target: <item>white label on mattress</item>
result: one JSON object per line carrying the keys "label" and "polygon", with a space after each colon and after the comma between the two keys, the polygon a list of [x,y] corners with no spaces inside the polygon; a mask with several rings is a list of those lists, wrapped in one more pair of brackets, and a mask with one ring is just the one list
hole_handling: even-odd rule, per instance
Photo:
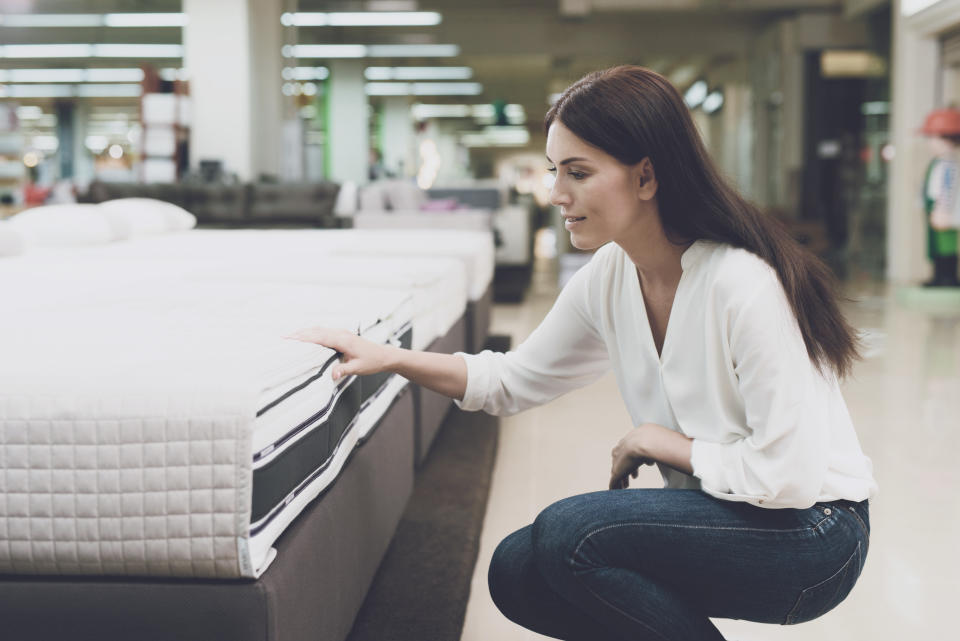
{"label": "white label on mattress", "polygon": [[237,537],[237,547],[240,571],[240,575],[244,577],[253,577],[254,575],[251,565],[249,550],[248,539],[245,537]]}

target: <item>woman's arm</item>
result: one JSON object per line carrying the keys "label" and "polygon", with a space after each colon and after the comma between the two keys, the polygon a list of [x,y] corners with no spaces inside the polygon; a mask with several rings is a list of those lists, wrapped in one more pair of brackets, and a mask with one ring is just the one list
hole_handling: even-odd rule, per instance
{"label": "woman's arm", "polygon": [[619,441],[612,452],[612,465],[609,489],[625,489],[629,484],[629,477],[637,478],[637,471],[640,466],[657,462],[664,464],[687,474],[692,474],[693,470],[691,462],[693,439],[658,424],[645,423],[632,430]]}
{"label": "woman's arm", "polygon": [[463,398],[466,389],[467,375],[466,363],[462,357],[448,354],[415,351],[388,345],[379,345],[345,330],[321,328],[310,328],[293,333],[289,338],[322,345],[343,354],[341,361],[332,371],[333,381],[345,376],[370,374],[387,371],[396,373],[415,383],[449,397],[459,400]]}

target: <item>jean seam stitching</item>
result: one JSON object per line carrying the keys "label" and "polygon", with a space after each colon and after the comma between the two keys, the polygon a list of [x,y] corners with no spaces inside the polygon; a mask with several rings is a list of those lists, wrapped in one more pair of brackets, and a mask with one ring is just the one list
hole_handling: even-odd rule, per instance
{"label": "jean seam stitching", "polygon": [[850,514],[854,516],[863,530],[865,536],[869,537],[869,529],[866,524],[854,508],[850,507],[848,510]]}
{"label": "jean seam stitching", "polygon": [[854,557],[860,553],[861,547],[860,541],[857,541],[856,548],[844,563],[833,575],[814,585],[806,588],[801,591],[793,607],[788,614],[784,625],[792,624],[796,619],[795,615],[797,610],[803,602],[804,597],[809,591],[827,583],[838,577],[840,574],[837,587],[831,599],[834,599],[842,584],[843,579],[850,568],[850,564]]}
{"label": "jean seam stitching", "polygon": [[675,524],[669,524],[650,522],[626,522],[611,524],[598,528],[586,534],[574,550],[573,554],[577,555],[581,547],[585,544],[588,539],[597,534],[606,530],[620,527],[647,526],[670,528],[731,531],[754,532],[793,533],[816,529],[830,517],[826,517],[813,526],[787,529],[763,528],[744,528],[721,526],[687,525]]}

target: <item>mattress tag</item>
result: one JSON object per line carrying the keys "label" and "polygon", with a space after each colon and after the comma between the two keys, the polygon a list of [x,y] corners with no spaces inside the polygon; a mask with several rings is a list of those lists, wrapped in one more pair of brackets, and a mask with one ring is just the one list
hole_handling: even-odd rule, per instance
{"label": "mattress tag", "polygon": [[240,572],[241,576],[248,577],[252,577],[253,573],[249,551],[248,539],[244,537],[237,537],[237,547]]}

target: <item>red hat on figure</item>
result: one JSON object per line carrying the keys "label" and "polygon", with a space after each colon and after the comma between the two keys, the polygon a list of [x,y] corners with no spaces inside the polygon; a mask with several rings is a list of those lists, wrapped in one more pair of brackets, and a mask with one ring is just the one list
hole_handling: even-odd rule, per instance
{"label": "red hat on figure", "polygon": [[960,110],[953,108],[943,108],[932,111],[926,118],[920,133],[930,136],[960,136]]}

